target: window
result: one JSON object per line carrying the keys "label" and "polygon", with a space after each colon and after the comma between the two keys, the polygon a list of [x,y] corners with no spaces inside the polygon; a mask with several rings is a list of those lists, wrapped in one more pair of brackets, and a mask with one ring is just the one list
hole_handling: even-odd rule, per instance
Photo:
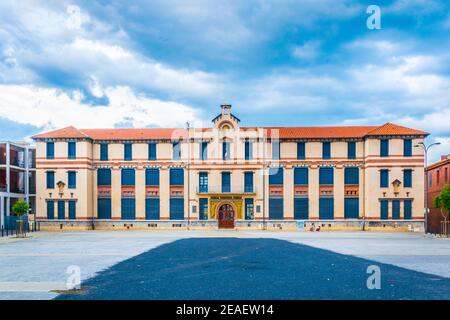
{"label": "window", "polygon": [[245,219],[248,220],[253,220],[254,218],[254,203],[252,198],[246,198],[245,201]]}
{"label": "window", "polygon": [[147,168],[145,173],[146,175],[146,186],[159,186],[160,177],[159,176],[159,169],[155,168]]}
{"label": "window", "polygon": [[97,204],[98,215],[98,219],[111,219],[111,199],[109,198],[99,198]]}
{"label": "window", "polygon": [[57,203],[57,210],[58,220],[64,220],[65,218],[65,201],[63,200],[58,200]]}
{"label": "window", "polygon": [[252,142],[251,142],[247,140],[246,142],[245,140],[245,160],[251,160],[253,157],[252,152],[253,154],[252,146]]}
{"label": "window", "polygon": [[283,198],[273,198],[269,197],[269,219],[278,220],[282,220],[283,218]]}
{"label": "window", "polygon": [[395,220],[399,220],[400,218],[400,200],[392,200],[392,219]]}
{"label": "window", "polygon": [[52,200],[48,200],[47,203],[47,219],[54,219],[54,201]]}
{"label": "window", "polygon": [[322,167],[320,168],[319,169],[319,184],[322,185],[330,185],[334,184],[334,172],[333,168],[328,168]]}
{"label": "window", "polygon": [[334,199],[331,197],[320,197],[319,200],[319,219],[322,220],[330,220],[334,219]]}
{"label": "window", "polygon": [[185,185],[184,184],[184,169],[172,168],[170,170],[170,185],[175,186]]}
{"label": "window", "polygon": [[134,220],[135,218],[135,214],[136,210],[135,205],[135,199],[133,198],[122,198],[121,201],[121,219],[124,220]]}
{"label": "window", "polygon": [[432,173],[429,173],[429,185],[431,188],[433,183],[432,182],[433,179],[431,178],[433,178]]}
{"label": "window", "polygon": [[68,158],[71,159],[76,159],[76,142],[68,142]]}
{"label": "window", "polygon": [[294,171],[294,185],[308,185],[308,168],[304,167],[306,168],[295,168]]}
{"label": "window", "polygon": [[208,142],[201,142],[200,145],[200,154],[199,158],[202,160],[207,160],[207,152]]}
{"label": "window", "polygon": [[388,209],[389,201],[387,200],[380,200],[380,219],[387,220],[388,218]]}
{"label": "window", "polygon": [[277,167],[279,168],[270,168],[269,171],[269,185],[282,185],[283,183],[283,168]]}
{"label": "window", "polygon": [[280,142],[279,140],[276,140],[272,141],[272,159],[277,160],[281,159],[280,158]]}
{"label": "window", "polygon": [[46,145],[46,158],[49,159],[54,159],[54,142],[47,142]]}
{"label": "window", "polygon": [[412,156],[412,139],[404,139],[403,142],[403,147],[404,145],[403,152],[403,153],[405,157],[409,157]]}
{"label": "window", "polygon": [[146,216],[146,220],[159,220],[160,218],[160,199],[156,197],[149,197],[151,198],[146,198],[145,203],[146,209],[145,207]]}
{"label": "window", "polygon": [[344,183],[347,185],[355,185],[359,184],[359,168],[357,167],[348,167],[344,169]]}
{"label": "window", "polygon": [[389,155],[389,139],[381,139],[380,142],[380,156],[383,157],[388,157]]}
{"label": "window", "polygon": [[222,144],[222,159],[225,160],[229,160],[230,158],[230,142],[228,142],[224,141]]}
{"label": "window", "polygon": [[157,144],[155,143],[149,143],[148,146],[148,160],[156,160],[157,158]]}
{"label": "window", "polygon": [[122,186],[134,186],[135,184],[135,170],[133,169],[122,169],[121,174],[121,181]]}
{"label": "window", "polygon": [[294,219],[299,219],[304,220],[308,219],[309,215],[309,199],[306,197],[295,197],[294,200]]}
{"label": "window", "polygon": [[172,154],[173,160],[180,160],[181,158],[181,144],[180,142],[176,142],[172,144],[173,150],[173,156]]}
{"label": "window", "polygon": [[253,192],[253,172],[245,172],[244,175],[244,192]]}
{"label": "window", "polygon": [[345,198],[344,201],[344,215],[345,219],[358,219],[359,217],[359,198]]}
{"label": "window", "polygon": [[170,198],[170,220],[183,220],[184,218],[184,198]]}
{"label": "window", "polygon": [[347,149],[348,159],[355,159],[356,157],[356,142],[348,142],[347,145],[348,151]]}
{"label": "window", "polygon": [[111,169],[98,169],[97,172],[97,185],[100,186],[110,186],[111,184]]}
{"label": "window", "polygon": [[74,200],[69,200],[68,203],[69,215],[69,219],[71,220],[75,220],[76,218],[76,201]]}
{"label": "window", "polygon": [[108,144],[106,143],[101,143],[100,146],[100,160],[103,161],[107,161],[109,156],[108,153]]}
{"label": "window", "polygon": [[322,145],[322,158],[325,159],[330,159],[331,157],[331,143],[329,142],[323,142]]}
{"label": "window", "polygon": [[410,169],[405,169],[403,172],[403,181],[404,187],[409,188],[413,187],[412,186],[412,170]]}
{"label": "window", "polygon": [[440,183],[440,172],[441,171],[437,170],[436,180],[436,184],[439,185]]}
{"label": "window", "polygon": [[125,143],[124,146],[124,160],[128,161],[132,160],[132,144],[130,143]]}
{"label": "window", "polygon": [[449,179],[448,174],[448,168],[445,168],[444,175],[445,173],[445,182],[448,183],[448,177]]}
{"label": "window", "polygon": [[411,200],[407,199],[409,200],[404,200],[404,219],[407,220],[411,220],[412,218],[412,200]]}
{"label": "window", "polygon": [[305,142],[297,142],[297,159],[301,160],[305,159]]}
{"label": "window", "polygon": [[55,188],[55,175],[54,171],[47,171],[46,174],[46,185],[47,189],[51,189]]}
{"label": "window", "polygon": [[69,171],[68,174],[68,188],[71,189],[75,189],[76,187],[76,171]]}
{"label": "window", "polygon": [[208,198],[200,198],[199,201],[199,219],[202,220],[208,220]]}
{"label": "window", "polygon": [[381,169],[380,172],[380,187],[383,188],[388,188],[389,186],[389,170],[387,169]]}
{"label": "window", "polygon": [[222,192],[231,192],[231,176],[230,172],[222,172]]}
{"label": "window", "polygon": [[208,192],[208,173],[206,172],[200,172],[199,175],[199,192]]}

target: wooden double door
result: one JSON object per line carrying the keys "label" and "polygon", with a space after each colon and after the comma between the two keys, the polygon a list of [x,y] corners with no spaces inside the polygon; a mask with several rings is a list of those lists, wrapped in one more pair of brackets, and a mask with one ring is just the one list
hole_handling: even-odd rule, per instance
{"label": "wooden double door", "polygon": [[233,206],[230,204],[223,204],[219,207],[218,216],[218,225],[220,229],[232,229],[234,228],[235,218],[235,212]]}

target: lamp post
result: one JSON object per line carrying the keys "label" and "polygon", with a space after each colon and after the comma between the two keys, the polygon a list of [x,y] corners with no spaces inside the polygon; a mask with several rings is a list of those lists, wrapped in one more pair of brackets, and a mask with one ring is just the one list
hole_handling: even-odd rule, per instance
{"label": "lamp post", "polygon": [[187,181],[188,189],[187,194],[188,202],[187,200],[188,206],[188,225],[187,229],[190,230],[190,212],[191,208],[190,203],[190,123],[188,122],[186,122],[187,136],[187,145],[188,149],[187,154],[188,159],[187,160]]}
{"label": "lamp post", "polygon": [[425,224],[425,233],[427,233],[428,229],[428,210],[429,212],[428,205],[428,175],[426,170],[427,168],[427,156],[428,150],[433,146],[442,144],[440,142],[436,142],[428,145],[428,147],[424,142],[420,142],[413,147],[421,147],[424,151],[424,176],[425,186],[424,191],[425,195],[424,202],[425,208],[424,212]]}

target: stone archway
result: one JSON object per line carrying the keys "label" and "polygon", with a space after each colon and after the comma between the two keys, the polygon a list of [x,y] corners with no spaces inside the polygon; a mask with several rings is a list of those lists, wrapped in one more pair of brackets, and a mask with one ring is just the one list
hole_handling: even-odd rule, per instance
{"label": "stone archway", "polygon": [[231,203],[226,202],[226,203],[219,204],[217,213],[218,225],[219,229],[233,229],[235,224],[236,212],[235,208],[234,207]]}

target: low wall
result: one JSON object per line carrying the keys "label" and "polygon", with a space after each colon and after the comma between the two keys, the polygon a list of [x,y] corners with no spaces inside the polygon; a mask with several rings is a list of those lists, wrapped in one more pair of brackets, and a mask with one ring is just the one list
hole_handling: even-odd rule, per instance
{"label": "low wall", "polygon": [[[358,220],[269,220],[264,221],[258,220],[237,220],[235,223],[235,230],[258,230],[287,231],[308,231],[320,229],[320,231],[357,231],[404,232],[424,232],[424,220],[372,220],[368,221]],[[185,230],[189,229],[194,230],[218,230],[218,224],[216,220],[197,220],[188,222],[187,220],[39,220],[40,230],[45,231],[56,231],[105,230]]]}

